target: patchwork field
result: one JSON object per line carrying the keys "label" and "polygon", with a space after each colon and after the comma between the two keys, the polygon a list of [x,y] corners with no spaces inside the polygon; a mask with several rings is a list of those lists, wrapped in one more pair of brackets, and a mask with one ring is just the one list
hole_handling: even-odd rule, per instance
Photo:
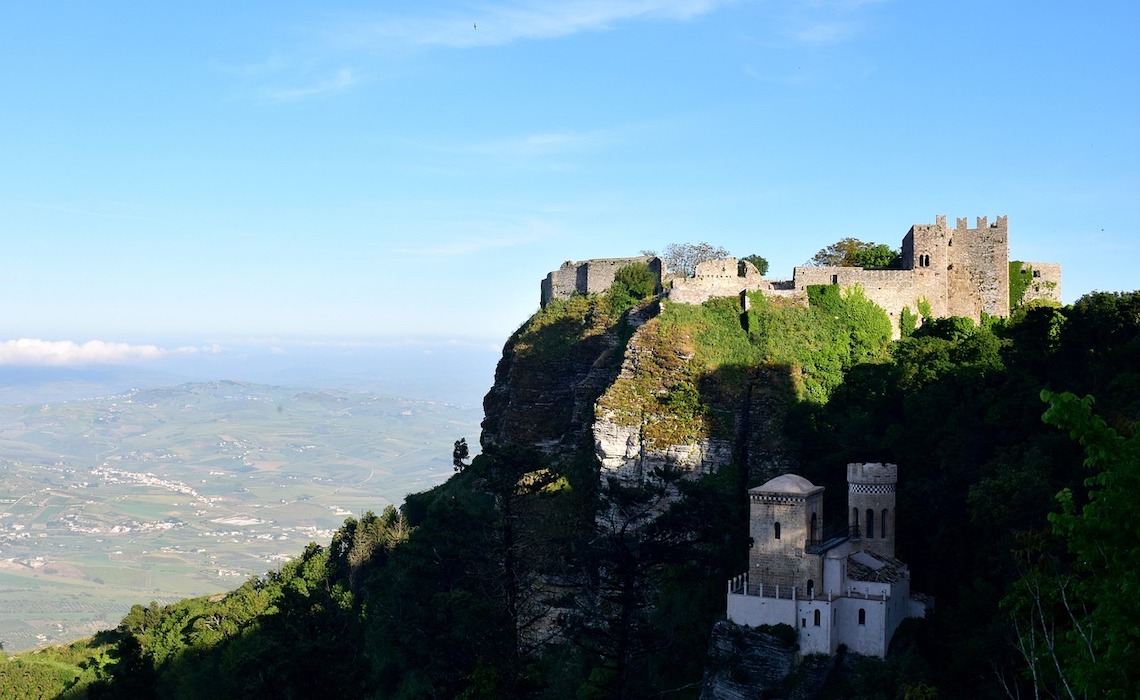
{"label": "patchwork field", "polygon": [[406,493],[432,487],[450,475],[452,441],[478,436],[479,409],[347,391],[302,390],[229,382],[215,382],[139,391],[111,397],[32,406],[0,406],[0,641],[9,652],[69,640],[115,625],[132,605],[225,591],[299,553],[310,540],[325,544],[346,517],[400,503]]}

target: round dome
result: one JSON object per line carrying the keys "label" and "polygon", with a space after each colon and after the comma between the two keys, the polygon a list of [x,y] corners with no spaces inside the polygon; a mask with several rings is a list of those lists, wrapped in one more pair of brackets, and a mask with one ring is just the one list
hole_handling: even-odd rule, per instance
{"label": "round dome", "polygon": [[805,478],[795,474],[784,474],[770,480],[758,488],[759,491],[792,494],[806,494],[818,488]]}

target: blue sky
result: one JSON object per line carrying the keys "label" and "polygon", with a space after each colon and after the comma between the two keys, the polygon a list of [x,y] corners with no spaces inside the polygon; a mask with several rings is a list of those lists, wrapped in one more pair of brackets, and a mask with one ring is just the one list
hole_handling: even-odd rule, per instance
{"label": "blue sky", "polygon": [[1063,263],[1066,302],[1092,290],[1135,290],[1140,243],[1140,89],[1140,6],[1129,2],[1054,3],[1020,2],[614,0],[387,2],[7,3],[0,11],[0,113],[5,167],[0,172],[0,232],[5,293],[0,301],[0,363],[30,362],[52,352],[57,365],[224,351],[241,343],[282,353],[305,344],[416,343],[470,347],[491,365],[501,341],[537,308],[540,279],[566,259],[630,255],[673,242],[710,241],[740,255],[759,253],[771,261],[770,277],[784,278],[823,246],[847,235],[897,246],[911,224],[948,217],[1009,215],[1012,257]]}

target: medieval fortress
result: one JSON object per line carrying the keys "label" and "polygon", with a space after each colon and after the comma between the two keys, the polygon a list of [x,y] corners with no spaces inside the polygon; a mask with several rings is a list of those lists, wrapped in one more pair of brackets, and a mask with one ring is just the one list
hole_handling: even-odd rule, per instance
{"label": "medieval fortress", "polygon": [[[998,216],[993,224],[985,217],[977,217],[975,227],[970,229],[966,218],[959,218],[951,229],[945,215],[938,215],[934,224],[913,224],[901,244],[902,269],[866,269],[859,267],[795,266],[792,280],[778,281],[764,279],[750,263],[730,258],[700,262],[692,278],[669,274],[657,257],[598,259],[566,263],[542,280],[541,305],[573,295],[604,293],[613,282],[616,271],[634,262],[646,263],[659,276],[661,291],[673,302],[699,304],[711,298],[741,295],[754,290],[770,296],[789,297],[806,304],[808,285],[838,285],[843,289],[860,286],[866,297],[887,311],[897,336],[899,332],[899,319],[904,307],[917,315],[920,305],[929,304],[931,316],[964,316],[979,322],[983,314],[1002,317],[1009,316],[1010,276],[1007,216]],[[1022,263],[1021,272],[1032,273],[1023,300],[1045,299],[1060,302],[1061,267],[1058,263]]]}

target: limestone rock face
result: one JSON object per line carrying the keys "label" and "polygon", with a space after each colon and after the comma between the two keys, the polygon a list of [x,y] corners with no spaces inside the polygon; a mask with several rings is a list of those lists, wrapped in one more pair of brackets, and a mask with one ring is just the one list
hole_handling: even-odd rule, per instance
{"label": "limestone rock face", "polygon": [[[525,326],[508,341],[496,369],[494,383],[485,398],[481,444],[508,444],[533,446],[556,458],[569,456],[585,444],[593,423],[594,401],[616,378],[624,348],[623,326],[616,320],[585,312],[580,318],[571,314],[551,328],[532,329]],[[657,314],[658,308],[655,303],[631,311],[625,323],[636,328]]]}
{"label": "limestone rock face", "polygon": [[780,695],[786,679],[796,666],[796,648],[782,642],[773,635],[721,620],[714,625],[710,643],[709,660],[702,686],[701,700],[747,700]]}
{"label": "limestone rock face", "polygon": [[712,472],[732,460],[732,446],[729,441],[718,439],[705,439],[685,444],[673,444],[660,448],[648,448],[644,440],[639,426],[622,426],[602,416],[593,423],[593,435],[596,455],[600,461],[603,478],[611,475],[626,483],[634,483],[643,480],[656,469],[674,469],[696,473]]}

